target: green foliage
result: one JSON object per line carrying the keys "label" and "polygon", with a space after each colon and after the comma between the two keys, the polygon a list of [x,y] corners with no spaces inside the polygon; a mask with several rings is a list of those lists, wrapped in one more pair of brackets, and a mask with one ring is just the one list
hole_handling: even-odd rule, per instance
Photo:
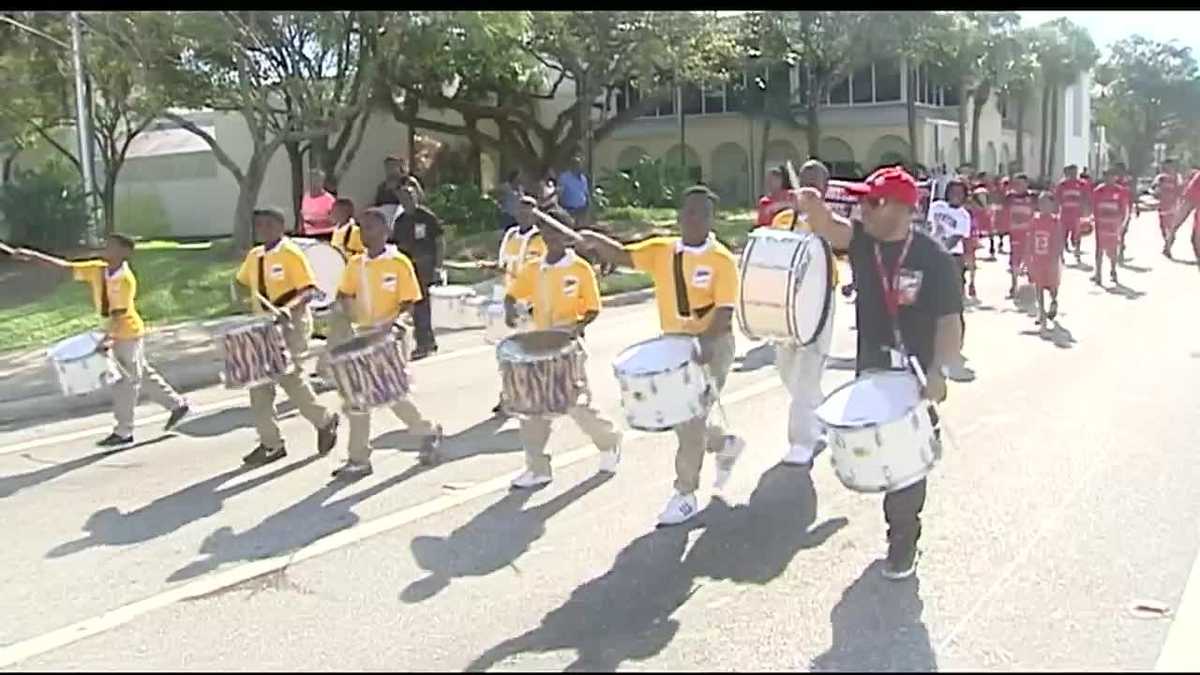
{"label": "green foliage", "polygon": [[597,193],[597,204],[603,208],[626,207],[651,208],[658,207],[673,207],[678,205],[680,192],[694,183],[679,163],[644,157],[632,168],[605,173],[598,182]]}
{"label": "green foliage", "polygon": [[499,230],[501,218],[501,211],[495,201],[486,195],[475,184],[452,184],[447,183],[439,186],[427,194],[426,206],[439,216],[447,229],[447,238],[466,236]]}
{"label": "green foliage", "polygon": [[50,161],[40,167],[29,170],[15,169],[12,182],[0,188],[0,210],[9,230],[9,237],[15,242],[40,248],[59,249],[78,246],[85,235],[88,223],[86,202],[76,175],[59,161]]}

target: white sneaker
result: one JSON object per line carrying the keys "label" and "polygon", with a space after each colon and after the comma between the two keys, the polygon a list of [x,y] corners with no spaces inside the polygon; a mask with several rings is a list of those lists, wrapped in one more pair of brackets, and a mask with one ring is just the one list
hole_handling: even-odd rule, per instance
{"label": "white sneaker", "polygon": [[745,447],[745,442],[742,438],[735,435],[725,435],[724,440],[724,445],[721,451],[716,452],[716,478],[714,482],[714,487],[721,490],[729,478],[733,467]]}
{"label": "white sneaker", "polygon": [[669,526],[681,524],[691,519],[698,513],[697,502],[694,494],[683,495],[676,493],[669,500],[663,512],[659,515],[658,522],[660,526]]}
{"label": "white sneaker", "polygon": [[622,440],[618,439],[617,443],[611,451],[603,451],[599,454],[601,455],[599,470],[601,473],[612,474],[616,473],[621,458],[622,450]]}
{"label": "white sneaker", "polygon": [[793,445],[782,460],[782,464],[795,466],[802,465],[811,465],[814,458],[814,448],[801,445]]}
{"label": "white sneaker", "polygon": [[538,474],[532,471],[527,471],[512,481],[511,486],[518,489],[529,489],[543,486],[552,482],[552,476]]}

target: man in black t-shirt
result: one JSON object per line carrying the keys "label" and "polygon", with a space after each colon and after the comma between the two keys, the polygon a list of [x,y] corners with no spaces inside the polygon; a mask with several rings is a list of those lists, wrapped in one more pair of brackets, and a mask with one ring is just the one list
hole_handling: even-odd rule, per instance
{"label": "man in black t-shirt", "polygon": [[[928,380],[924,395],[937,403],[946,399],[945,367],[953,363],[960,347],[962,299],[960,281],[953,259],[941,244],[912,227],[912,215],[920,196],[915,180],[900,167],[890,167],[874,172],[864,183],[847,188],[860,195],[863,219],[852,223],[830,212],[820,192],[808,187],[797,192],[798,208],[805,213],[812,230],[825,237],[835,249],[848,251],[856,286],[857,356],[856,376],[865,370],[903,367],[895,342],[897,328],[906,353],[916,356]],[[884,496],[884,512],[888,527],[888,555],[883,574],[890,579],[904,579],[915,573],[921,527],[919,515],[925,502],[926,480]],[[886,274],[897,293],[886,293],[882,276]]]}
{"label": "man in black t-shirt", "polygon": [[422,300],[413,304],[413,315],[416,345],[412,357],[414,361],[422,359],[438,350],[431,322],[429,289],[437,279],[444,253],[443,229],[439,218],[422,204],[423,190],[415,178],[409,177],[399,192],[400,203],[404,210],[394,223],[391,241],[411,259],[423,294]]}

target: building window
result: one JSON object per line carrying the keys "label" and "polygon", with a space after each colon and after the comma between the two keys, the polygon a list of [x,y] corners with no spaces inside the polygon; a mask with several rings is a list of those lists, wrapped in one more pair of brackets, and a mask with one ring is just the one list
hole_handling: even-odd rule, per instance
{"label": "building window", "polygon": [[703,100],[705,114],[717,114],[725,112],[725,93],[726,87],[722,85],[715,86],[711,85],[706,85],[703,90],[704,97]]}
{"label": "building window", "polygon": [[1084,110],[1083,93],[1083,88],[1077,84],[1072,87],[1073,117],[1072,123],[1075,137],[1083,137],[1083,114]]}
{"label": "building window", "polygon": [[832,105],[844,104],[848,104],[850,100],[849,78],[844,78],[831,88],[829,92],[828,103]]}
{"label": "building window", "polygon": [[741,111],[745,109],[746,105],[746,98],[747,76],[743,72],[739,77],[735,77],[732,81],[725,85],[725,110],[728,112]]}
{"label": "building window", "polygon": [[868,65],[855,71],[852,76],[851,95],[852,102],[857,104],[874,102],[874,86],[873,67],[869,63]]}
{"label": "building window", "polygon": [[693,84],[685,84],[682,88],[682,110],[685,115],[698,115],[703,113],[703,96],[700,87]]}
{"label": "building window", "polygon": [[956,106],[960,105],[959,90],[957,86],[948,86],[942,88],[942,105],[947,106]]}
{"label": "building window", "polygon": [[770,67],[766,72],[766,79],[768,86],[782,91],[775,92],[780,96],[777,100],[791,101],[791,66],[785,62],[781,62]]}
{"label": "building window", "polygon": [[874,74],[875,102],[884,102],[901,101],[901,72],[898,60],[884,60],[874,64]]}

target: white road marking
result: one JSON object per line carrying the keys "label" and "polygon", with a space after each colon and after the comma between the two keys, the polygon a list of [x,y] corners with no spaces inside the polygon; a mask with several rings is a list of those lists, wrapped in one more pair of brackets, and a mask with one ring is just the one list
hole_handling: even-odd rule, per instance
{"label": "white road marking", "polygon": [[[292,553],[249,562],[221,571],[217,571],[149,597],[47,633],[0,648],[0,668],[7,668],[15,664],[124,625],[146,614],[169,606],[180,601],[199,597],[232,587],[249,580],[351,545],[445,511],[491,493],[508,488],[511,481],[524,471],[519,470],[450,494],[445,494],[427,501],[331,534]],[[723,397],[723,404],[732,405],[780,387],[778,378],[766,378]],[[557,455],[552,461],[552,466],[561,469],[597,455],[599,451],[589,444]],[[650,435],[646,432],[631,430],[625,433],[625,441],[631,441]]]}
{"label": "white road marking", "polygon": [[1200,644],[1195,640],[1200,634],[1200,554],[1198,554],[1191,569],[1188,580],[1155,667],[1155,671],[1178,672],[1200,672]]}
{"label": "white road marking", "polygon": [[[0,457],[41,447],[74,441],[99,435],[111,430],[111,423],[76,431],[36,438],[0,448]],[[427,366],[481,353],[496,350],[493,345],[479,345],[428,357],[412,365],[415,370]],[[239,391],[227,397],[201,405],[192,405],[192,414],[214,412],[227,408],[234,402],[248,401],[248,393]],[[164,421],[169,417],[169,413],[165,411],[150,414],[135,420],[135,428]]]}

